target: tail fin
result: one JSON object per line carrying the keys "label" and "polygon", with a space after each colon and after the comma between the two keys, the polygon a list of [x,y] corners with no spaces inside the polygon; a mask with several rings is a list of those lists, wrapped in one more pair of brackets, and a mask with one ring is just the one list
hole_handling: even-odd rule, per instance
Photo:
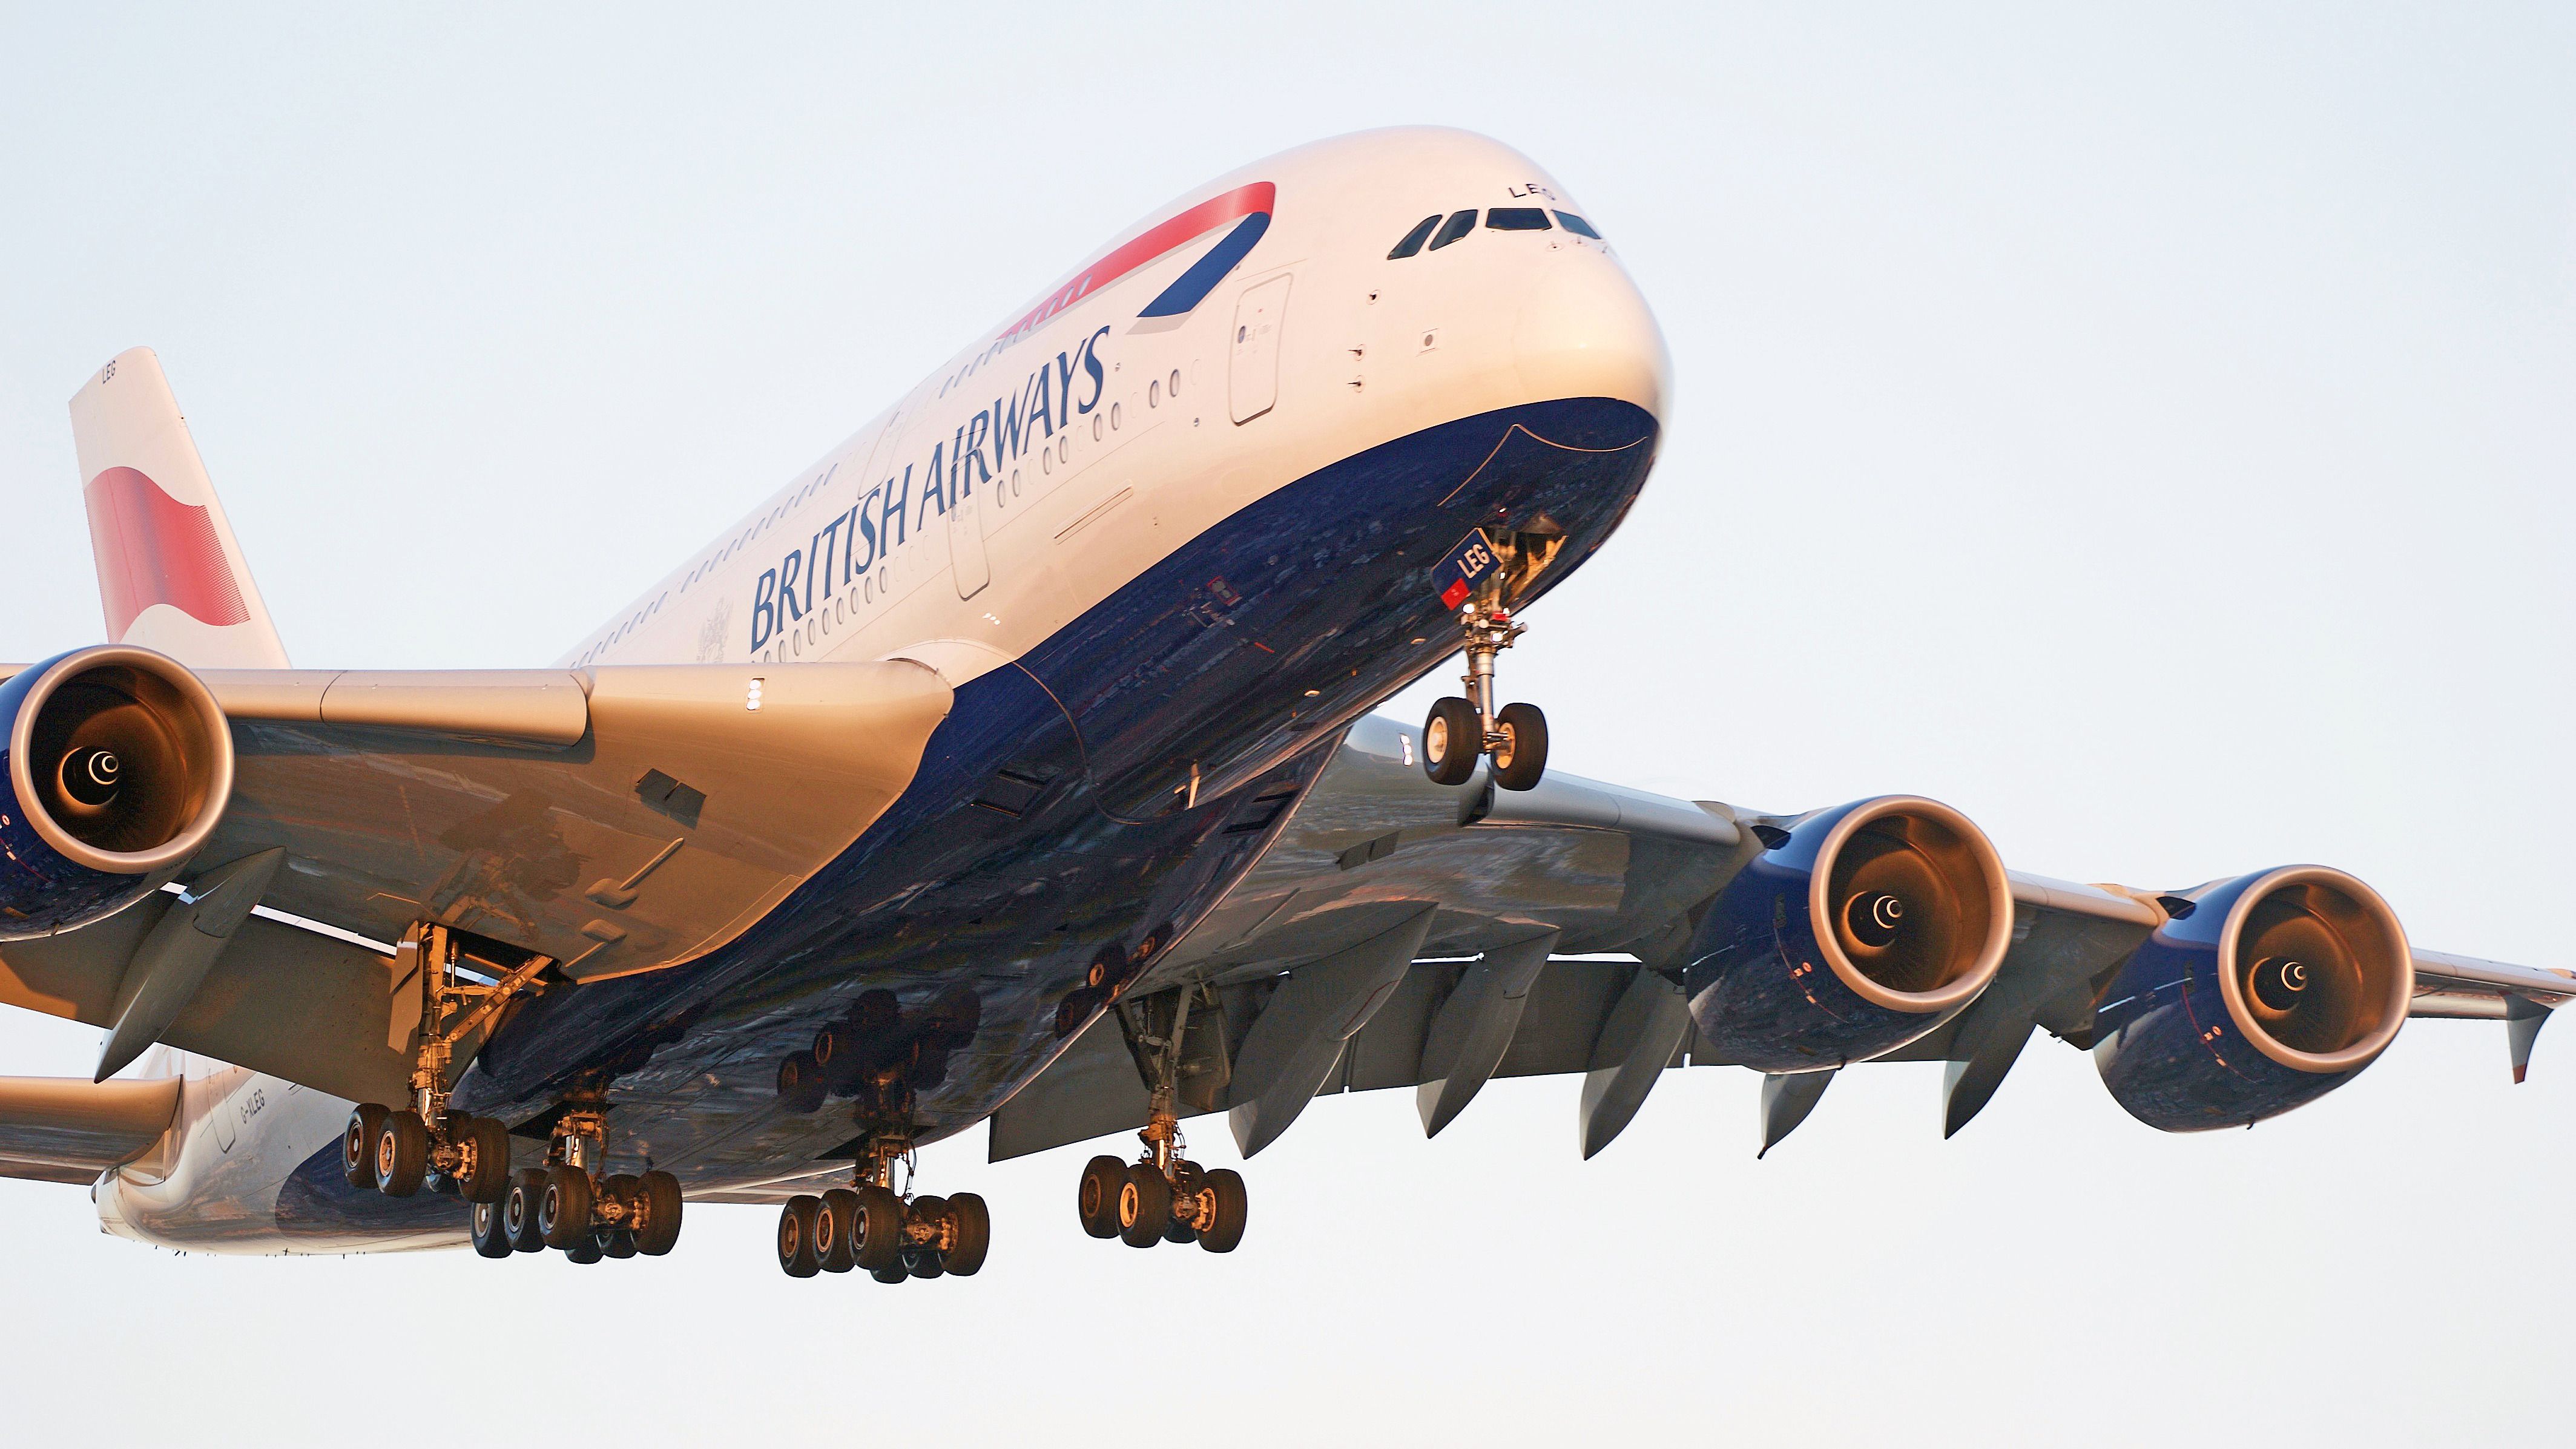
{"label": "tail fin", "polygon": [[286,668],[290,664],[157,359],[149,348],[136,347],[118,355],[74,394],[70,409],[108,635],[113,641],[151,647],[193,667]]}

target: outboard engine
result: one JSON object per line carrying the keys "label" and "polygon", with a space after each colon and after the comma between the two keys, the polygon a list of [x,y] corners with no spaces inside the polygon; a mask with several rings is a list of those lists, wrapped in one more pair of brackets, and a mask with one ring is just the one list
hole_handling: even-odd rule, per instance
{"label": "outboard engine", "polygon": [[5,770],[0,770],[0,940],[41,936],[84,924],[134,902],[170,878],[211,836],[231,795],[235,758],[227,718],[209,690],[186,668],[156,651],[110,644],[73,651],[17,673],[0,686],[0,722],[6,723]]}
{"label": "outboard engine", "polygon": [[1999,856],[1979,830],[1956,810],[1921,797],[1888,796],[1826,810],[1764,837],[1772,847],[1745,867],[1711,905],[1693,938],[1684,979],[1691,1010],[1702,1035],[1727,1059],[1773,1073],[1821,1070],[1881,1055],[1926,1034],[1978,995],[1995,976],[2010,941],[2013,913],[2009,882]]}
{"label": "outboard engine", "polygon": [[2349,874],[2319,866],[2294,866],[2223,881],[2187,898],[2167,898],[2171,917],[2123,964],[2096,1010],[2094,1055],[2103,1080],[2121,1106],[2143,1122],[2169,1132],[2245,1126],[2304,1104],[2347,1082],[2387,1047],[2406,1019],[2414,989],[2411,952],[2399,921],[2376,893]]}

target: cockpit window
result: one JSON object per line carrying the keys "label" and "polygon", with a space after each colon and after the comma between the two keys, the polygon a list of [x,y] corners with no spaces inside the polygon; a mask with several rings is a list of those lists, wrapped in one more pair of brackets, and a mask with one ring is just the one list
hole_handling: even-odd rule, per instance
{"label": "cockpit window", "polygon": [[1440,229],[1437,235],[1429,244],[1429,249],[1436,250],[1446,246],[1466,236],[1475,226],[1477,213],[1474,209],[1455,212]]}
{"label": "cockpit window", "polygon": [[1538,231],[1551,229],[1544,209],[1534,208],[1493,208],[1487,214],[1487,225],[1489,229],[1508,231]]}
{"label": "cockpit window", "polygon": [[1410,230],[1388,254],[1389,260],[1409,258],[1420,252],[1433,229],[1441,220],[1441,216],[1436,213],[1425,218]]}
{"label": "cockpit window", "polygon": [[1587,220],[1577,215],[1556,211],[1555,216],[1565,229],[1580,236],[1598,240],[1602,238]]}

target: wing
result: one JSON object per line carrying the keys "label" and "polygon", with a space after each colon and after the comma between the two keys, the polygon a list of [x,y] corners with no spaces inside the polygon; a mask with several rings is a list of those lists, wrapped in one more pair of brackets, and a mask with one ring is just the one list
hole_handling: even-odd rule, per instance
{"label": "wing", "polygon": [[[1844,1061],[1781,1071],[1761,1033],[1705,1029],[1732,958],[1762,958],[1720,927],[1756,859],[1795,856],[1804,826],[1840,815],[1776,816],[1655,796],[1551,772],[1532,792],[1499,792],[1482,778],[1451,790],[1426,781],[1402,726],[1374,718],[1356,727],[1256,872],[1118,1010],[1106,1015],[994,1117],[989,1152],[995,1160],[1144,1126],[1158,1052],[1174,1056],[1181,1115],[1224,1110],[1247,1153],[1274,1139],[1315,1094],[1413,1086],[1426,1132],[1437,1133],[1494,1076],[1581,1074],[1576,1143],[1587,1157],[1615,1138],[1668,1067],[1767,1065],[1760,1144],[1765,1152],[1807,1116]],[[2228,881],[2173,894],[2076,883],[1997,869],[2008,904],[1995,927],[1996,960],[1965,1004],[1927,1013],[1892,1047],[1848,1060],[1944,1061],[1944,1133],[1955,1133],[1984,1106],[2037,1031],[2088,1048],[2139,1020],[2137,999],[2199,1002],[2211,1027],[2219,994],[2180,991],[2206,963],[2186,948],[2234,920],[2247,940],[2291,915],[2296,882],[2256,900]],[[2401,1016],[2501,1019],[2519,1082],[2541,1022],[2576,993],[2576,975],[2404,947]],[[1763,1019],[1776,1037],[1804,1030],[1791,1010]],[[2131,988],[2142,960],[2163,973],[2143,994]],[[2239,1052],[2234,1074],[2259,1077],[2267,1063]],[[2330,1087],[2350,1073],[2313,1072]]]}
{"label": "wing", "polygon": [[490,977],[542,959],[543,982],[588,981],[664,968],[720,948],[849,846],[907,785],[952,695],[938,675],[918,663],[594,668],[580,671],[351,673],[217,670],[191,676],[156,656],[129,658],[110,646],[43,665],[50,676],[171,670],[173,682],[199,681],[220,710],[232,772],[229,804],[177,867],[172,885],[81,929],[0,944],[0,1000],[112,1029],[103,1077],[155,1040],[366,1102],[404,1098],[418,1005],[391,945],[416,920],[457,927]]}

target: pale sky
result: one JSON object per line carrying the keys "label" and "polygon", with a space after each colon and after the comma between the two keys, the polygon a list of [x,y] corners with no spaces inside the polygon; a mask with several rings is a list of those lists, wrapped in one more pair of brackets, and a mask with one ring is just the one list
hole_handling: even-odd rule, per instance
{"label": "pale sky", "polygon": [[[2314,859],[2379,887],[2423,946],[2576,967],[2568,938],[2576,590],[2576,14],[2541,6],[1638,7],[1486,4],[1107,10],[978,6],[855,21],[839,6],[708,25],[640,7],[259,13],[0,5],[0,482],[11,504],[0,658],[36,659],[102,633],[64,399],[119,348],[158,348],[290,651],[305,666],[540,665],[1014,305],[1184,188],[1294,143],[1379,124],[1437,122],[1494,134],[1552,170],[1623,254],[1667,332],[1679,385],[1656,477],[1608,550],[1535,610],[1503,685],[1549,709],[1556,767],[1674,793],[1790,810],[1904,789],[1965,809],[2017,869],[2158,887]],[[27,1442],[143,1429],[203,1444],[375,1439],[390,1383],[452,1402],[400,1440],[587,1432],[634,1442],[860,1434],[886,1442],[1389,1444],[1756,1441],[1978,1444],[2547,1442],[2566,1419],[2576,1024],[2543,1033],[2529,1085],[2510,1087],[2500,1026],[2420,1022],[2351,1087],[2255,1131],[2168,1138],[2121,1113],[2084,1054],[2042,1039],[1960,1138],[1939,1140],[1938,1066],[1852,1070],[1784,1147],[1753,1160],[1756,1077],[1730,1068],[1670,1074],[1606,1154],[1577,1160],[1574,1079],[1501,1082],[1427,1145],[1406,1092],[1328,1099],[1250,1165],[1251,1231],[1232,1258],[1088,1240],[1071,1210],[1082,1147],[988,1168],[980,1132],[924,1153],[926,1186],[990,1198],[996,1246],[981,1277],[897,1285],[779,1275],[768,1208],[698,1208],[670,1259],[185,1260],[101,1235],[81,1189],[0,1182],[2,1423]],[[0,1010],[0,1072],[85,1075],[95,1031]],[[1191,1140],[1211,1165],[1236,1156],[1213,1118]]]}

